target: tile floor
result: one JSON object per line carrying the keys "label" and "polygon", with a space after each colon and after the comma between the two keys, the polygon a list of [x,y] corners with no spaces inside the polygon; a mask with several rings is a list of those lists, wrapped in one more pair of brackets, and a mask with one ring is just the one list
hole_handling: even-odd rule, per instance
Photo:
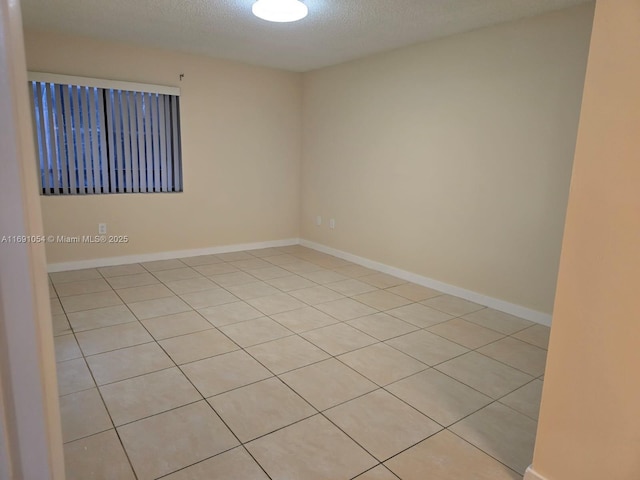
{"label": "tile floor", "polygon": [[531,461],[549,330],[545,327],[299,246],[294,246],[50,274],[50,279],[67,479],[193,479],[290,480],[391,479],[415,480],[520,479]]}

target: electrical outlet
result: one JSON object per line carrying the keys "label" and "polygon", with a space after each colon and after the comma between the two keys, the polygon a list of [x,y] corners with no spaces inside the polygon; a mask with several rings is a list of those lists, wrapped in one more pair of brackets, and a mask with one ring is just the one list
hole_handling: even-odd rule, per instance
{"label": "electrical outlet", "polygon": [[321,226],[322,224],[322,217],[318,215],[316,218],[316,224],[317,226]]}
{"label": "electrical outlet", "polygon": [[334,220],[333,218],[329,220],[329,226],[331,229],[335,229],[336,224],[335,219]]}
{"label": "electrical outlet", "polygon": [[107,234],[107,224],[105,223],[99,223],[98,226],[98,232],[100,235],[104,235]]}

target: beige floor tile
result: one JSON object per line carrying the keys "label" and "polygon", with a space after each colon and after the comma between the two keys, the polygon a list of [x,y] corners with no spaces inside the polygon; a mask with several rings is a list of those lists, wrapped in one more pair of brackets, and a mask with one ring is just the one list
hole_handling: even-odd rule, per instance
{"label": "beige floor tile", "polygon": [[379,340],[385,340],[418,330],[418,327],[381,312],[373,315],[358,318],[347,322],[350,325],[358,329]]}
{"label": "beige floor tile", "polygon": [[302,261],[298,261],[294,263],[287,263],[281,267],[293,273],[300,274],[305,273],[309,273],[314,271],[323,270],[322,266],[310,262]]}
{"label": "beige floor tile", "polygon": [[248,303],[266,315],[271,315],[302,308],[306,306],[305,304],[285,293],[277,294],[248,300]]}
{"label": "beige floor tile", "polygon": [[108,410],[115,425],[118,426],[185,405],[203,399],[198,392],[184,375],[176,368],[171,368],[102,386],[100,390]]}
{"label": "beige floor tile", "polygon": [[52,283],[48,283],[49,294],[49,298],[52,299],[56,299],[57,297],[57,293]]}
{"label": "beige floor tile", "polygon": [[206,402],[202,401],[134,422],[118,428],[120,436],[139,480],[151,480],[183,468],[234,447],[239,443]]}
{"label": "beige floor tile", "polygon": [[370,292],[378,290],[376,289],[378,288],[353,278],[348,278],[348,279],[332,283],[325,284],[325,286],[345,296],[351,297],[357,295]]}
{"label": "beige floor tile", "polygon": [[251,275],[263,281],[267,281],[292,275],[286,270],[272,265],[266,268],[262,268],[255,270],[251,270]]}
{"label": "beige floor tile", "polygon": [[411,301],[403,297],[396,295],[385,290],[378,290],[354,296],[353,299],[379,310],[383,310],[384,311],[396,308],[411,303]]}
{"label": "beige floor tile", "polygon": [[266,261],[262,260],[258,258],[252,258],[248,259],[240,260],[231,262],[232,265],[241,270],[246,271],[250,271],[263,268],[267,268],[272,266],[272,264]]}
{"label": "beige floor tile", "polygon": [[387,311],[387,313],[421,328],[426,328],[453,318],[448,314],[432,308],[416,303],[408,305],[404,306]]}
{"label": "beige floor tile", "polygon": [[228,290],[237,297],[244,300],[266,296],[281,293],[278,289],[264,282],[260,281],[261,282],[255,282],[227,287]]}
{"label": "beige floor tile", "polygon": [[353,480],[398,480],[398,477],[396,476],[389,470],[383,465],[380,465],[358,476]]}
{"label": "beige floor tile", "polygon": [[85,269],[81,270],[75,270],[71,271],[55,272],[50,274],[50,278],[54,285],[71,282],[82,281],[86,280],[99,279],[103,277],[100,274],[97,269]]}
{"label": "beige floor tile", "polygon": [[148,272],[147,273],[143,273],[128,275],[107,278],[107,282],[115,289],[128,288],[156,284],[160,283],[158,279]]}
{"label": "beige floor tile", "polygon": [[330,270],[318,270],[316,271],[303,273],[300,275],[320,285],[346,280],[348,277],[334,271]]}
{"label": "beige floor tile", "polygon": [[466,348],[423,330],[420,330],[409,334],[394,338],[385,342],[389,345],[431,366],[436,365],[463,354],[468,351]]}
{"label": "beige floor tile", "polygon": [[372,275],[376,273],[376,271],[363,267],[359,265],[348,265],[340,267],[333,268],[336,272],[348,277],[353,278],[359,278],[365,276]]}
{"label": "beige floor tile", "polygon": [[275,265],[281,266],[289,264],[296,263],[300,261],[300,259],[290,254],[284,253],[277,253],[279,254],[269,255],[262,258],[272,264]]}
{"label": "beige floor tile", "polygon": [[533,377],[487,357],[475,352],[470,352],[466,354],[439,365],[435,368],[447,375],[495,399],[499,398],[513,391],[532,380]]}
{"label": "beige floor tile", "polygon": [[127,264],[125,265],[112,266],[97,268],[103,277],[107,278],[128,275],[138,274],[147,272],[140,264]]}
{"label": "beige floor tile", "polygon": [[463,315],[486,308],[483,306],[475,303],[452,295],[447,295],[445,294],[425,300],[426,301],[420,302],[428,306],[444,312],[457,317]]}
{"label": "beige floor tile", "polygon": [[346,298],[318,305],[315,307],[341,321],[348,321],[360,317],[377,313],[377,310],[354,300]]}
{"label": "beige floor tile", "polygon": [[64,452],[66,475],[66,480],[135,480],[135,477],[116,432],[112,429],[78,440],[64,444]]}
{"label": "beige floor tile", "polygon": [[378,462],[321,415],[317,415],[249,443],[246,447],[253,456],[273,479],[336,480],[348,480],[374,466]]}
{"label": "beige floor tile", "polygon": [[106,291],[110,291],[111,287],[104,279],[100,278],[101,279],[83,280],[81,281],[58,284],[56,288],[57,295],[60,297],[72,296],[91,293],[96,293]]}
{"label": "beige floor tile", "polygon": [[347,401],[376,389],[376,385],[364,377],[333,358],[280,375],[281,379],[286,383],[316,408],[321,411]]}
{"label": "beige floor tile", "polygon": [[73,334],[69,334],[67,335],[61,335],[54,338],[55,353],[56,361],[59,362],[70,360],[82,357],[82,354],[80,349]]}
{"label": "beige floor tile", "polygon": [[426,365],[411,357],[387,345],[379,343],[351,352],[344,354],[337,358],[341,361],[379,385],[383,386],[428,368]]}
{"label": "beige floor tile", "polygon": [[369,275],[363,276],[359,278],[362,281],[371,285],[384,289],[400,285],[406,283],[406,281],[390,275],[382,273],[374,273]]}
{"label": "beige floor tile", "polygon": [[62,427],[62,436],[65,443],[95,434],[113,428],[110,418],[99,394],[97,388],[92,388],[60,397],[60,408]]}
{"label": "beige floor tile", "polygon": [[199,312],[201,314],[212,324],[219,327],[257,318],[262,317],[263,313],[257,310],[245,302],[233,302],[217,306],[200,309]]}
{"label": "beige floor tile", "polygon": [[439,431],[442,427],[406,404],[383,390],[377,390],[326,411],[325,415],[342,430],[380,461],[384,461]]}
{"label": "beige floor tile", "polygon": [[114,291],[106,291],[104,292],[93,293],[63,297],[60,300],[66,313],[69,313],[117,305],[119,305],[123,303]]}
{"label": "beige floor tile", "polygon": [[175,297],[169,297],[132,303],[128,305],[131,310],[139,320],[140,320],[184,312],[191,310],[192,308],[180,298],[173,296]]}
{"label": "beige floor tile", "polygon": [[56,336],[68,334],[72,333],[71,327],[65,314],[52,314],[52,323],[53,335]]}
{"label": "beige floor tile", "polygon": [[[84,270],[51,274],[50,287],[58,365],[58,378],[62,409],[66,409],[65,446],[69,478],[135,478],[96,387],[96,382],[120,431],[127,432],[138,480],[168,475],[167,479],[234,478],[266,480],[267,476],[235,438],[212,409],[212,405],[245,442],[263,454],[258,460],[273,478],[391,480],[472,478],[502,480],[522,477],[490,456],[521,470],[525,442],[532,445],[541,394],[544,360],[549,328],[297,245],[285,247],[144,263]],[[441,432],[421,441],[440,428],[435,421],[464,435],[489,455],[451,433]],[[383,467],[339,428],[383,461],[392,456]],[[340,428],[316,415],[314,408],[325,412]],[[182,366],[180,371],[164,349]],[[396,468],[397,478],[387,467]]]}
{"label": "beige floor tile", "polygon": [[411,405],[443,426],[448,426],[492,402],[492,399],[453,379],[433,369],[430,369],[387,386],[387,390]]}
{"label": "beige floor tile", "polygon": [[179,295],[182,299],[195,309],[201,309],[234,302],[238,301],[238,298],[233,295],[223,288],[216,288],[214,289],[190,293]]}
{"label": "beige floor tile", "polygon": [[266,317],[256,319],[220,327],[221,331],[239,345],[244,348],[285,337],[294,334],[278,323],[271,319]]}
{"label": "beige floor tile", "polygon": [[342,295],[332,290],[322,286],[316,286],[303,289],[291,291],[289,294],[307,304],[312,305],[316,305],[320,303],[324,303],[344,298]]}
{"label": "beige floor tile", "polygon": [[385,463],[388,468],[404,480],[461,480],[465,479],[482,480],[520,480],[520,476],[497,461],[450,432],[445,430],[429,438]]}
{"label": "beige floor tile", "polygon": [[300,260],[313,263],[317,263],[317,261],[326,258],[331,258],[328,254],[312,250],[306,251],[296,252],[294,255]]}
{"label": "beige floor tile", "polygon": [[162,348],[168,353],[175,363],[179,365],[237,350],[240,349],[236,344],[216,329],[209,329],[203,331],[170,338],[158,341]]}
{"label": "beige floor tile", "polygon": [[300,254],[312,252],[316,252],[311,248],[296,244],[290,245],[279,247],[274,248],[280,253],[284,253],[293,255],[296,254]]}
{"label": "beige floor tile", "polygon": [[277,378],[271,378],[208,399],[208,401],[214,408],[228,426],[243,443],[267,434],[315,414],[316,410]]}
{"label": "beige floor tile", "polygon": [[164,284],[156,284],[115,290],[116,292],[124,302],[128,304],[130,303],[175,296],[173,292],[163,285]]}
{"label": "beige floor tile", "polygon": [[504,337],[504,335],[497,332],[459,318],[455,318],[448,321],[429,327],[428,331],[471,349],[475,349]]}
{"label": "beige floor tile", "polygon": [[95,384],[88,368],[83,358],[80,358],[57,363],[56,367],[57,371],[58,391],[58,395],[65,395],[95,387]]}
{"label": "beige floor tile", "polygon": [[153,338],[139,322],[131,322],[129,323],[87,331],[77,333],[76,337],[81,349],[86,356],[93,355],[126,347],[152,342]]}
{"label": "beige floor tile", "polygon": [[226,263],[219,263],[215,264],[208,264],[194,267],[194,269],[204,276],[210,277],[227,274],[229,273],[240,272],[237,268],[230,264]]}
{"label": "beige floor tile", "polygon": [[538,347],[511,337],[508,337],[480,348],[478,352],[525,372],[535,377],[544,374],[547,351]]}
{"label": "beige floor tile", "polygon": [[245,272],[239,271],[233,271],[235,272],[212,275],[208,275],[210,279],[214,281],[217,284],[224,288],[232,286],[237,285],[256,282],[258,280],[251,275]]}
{"label": "beige floor tile", "polygon": [[152,272],[154,273],[152,274],[162,282],[166,282],[182,280],[196,278],[200,278],[201,274],[192,268],[183,266],[183,268],[178,268],[159,271]]}
{"label": "beige floor tile", "polygon": [[406,298],[415,302],[419,302],[437,296],[442,295],[442,292],[412,283],[407,283],[393,287],[388,288],[387,291]]}
{"label": "beige floor tile", "polygon": [[165,270],[177,269],[186,267],[184,263],[177,259],[169,259],[167,260],[161,260],[146,262],[142,263],[142,266],[147,270],[151,272],[157,272]]}
{"label": "beige floor tile", "polygon": [[59,299],[56,297],[57,298],[52,298],[50,299],[50,303],[51,313],[54,314],[64,314],[65,312]]}
{"label": "beige floor tile", "polygon": [[301,333],[310,330],[338,323],[338,320],[312,307],[303,308],[273,315],[271,317],[290,330],[297,333]]}
{"label": "beige floor tile", "polygon": [[218,254],[218,258],[219,258],[226,262],[231,262],[245,260],[250,260],[254,257],[249,253],[245,251],[240,251],[236,252],[230,252]]}
{"label": "beige floor tile", "polygon": [[69,314],[68,318],[71,325],[76,332],[111,326],[136,321],[136,317],[132,313],[126,305],[118,305],[117,306],[101,308],[92,310],[88,310]]}
{"label": "beige floor tile", "polygon": [[487,308],[482,310],[468,314],[463,317],[466,320],[502,333],[509,335],[533,325],[533,322],[528,321],[512,315],[492,309]]}
{"label": "beige floor tile", "polygon": [[254,346],[247,349],[247,352],[274,373],[279,374],[314,363],[328,358],[329,356],[324,352],[311,343],[296,335],[293,335],[273,341]]}
{"label": "beige floor tile", "polygon": [[222,263],[224,261],[214,254],[210,254],[208,255],[204,255],[189,257],[181,258],[180,261],[185,264],[191,267],[207,265]]}
{"label": "beige floor tile", "polygon": [[240,480],[270,480],[259,466],[242,446],[236,448],[218,455],[214,457],[186,468],[168,476],[163,478],[163,480],[182,480],[227,479],[231,480],[235,479]]}
{"label": "beige floor tile", "polygon": [[548,349],[549,338],[550,334],[550,328],[544,325],[534,325],[530,327],[513,334],[513,337],[531,344],[544,349]]}
{"label": "beige floor tile", "polygon": [[243,351],[237,351],[183,365],[182,370],[204,397],[209,397],[271,377],[271,373],[253,358]]}
{"label": "beige floor tile", "polygon": [[328,257],[316,259],[317,260],[311,260],[315,263],[327,269],[333,269],[344,266],[352,265],[352,263],[342,259],[332,256],[328,256]]}
{"label": "beige floor tile", "polygon": [[190,311],[181,313],[147,319],[141,322],[156,340],[160,340],[173,337],[210,329],[213,328],[211,324],[195,311]]}
{"label": "beige floor tile", "polygon": [[538,420],[542,392],[543,382],[540,380],[536,379],[504,397],[500,399],[500,402],[521,413],[535,420]]}
{"label": "beige floor tile", "polygon": [[376,339],[344,323],[337,324],[302,333],[301,336],[314,344],[331,355],[339,355],[377,342]]}
{"label": "beige floor tile", "polygon": [[97,384],[102,385],[175,366],[171,360],[157,344],[153,343],[149,343],[92,356],[87,358],[87,362],[92,372]]}
{"label": "beige floor tile", "polygon": [[499,403],[494,403],[462,420],[450,428],[453,432],[500,461],[522,475],[532,462],[537,423],[535,421]]}

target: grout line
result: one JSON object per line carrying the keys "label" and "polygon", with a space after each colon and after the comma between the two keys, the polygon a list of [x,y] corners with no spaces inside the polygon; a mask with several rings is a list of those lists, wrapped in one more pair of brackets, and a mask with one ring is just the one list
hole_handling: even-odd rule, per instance
{"label": "grout line", "polygon": [[[127,452],[123,445],[118,432],[117,433],[117,428],[154,416],[169,412],[182,407],[200,402],[204,400],[215,413],[218,417],[234,436],[245,450],[265,473],[268,477],[268,474],[260,464],[246,448],[245,443],[249,443],[265,436],[269,435],[274,432],[288,427],[295,424],[303,421],[307,419],[311,418],[316,415],[320,415],[341,431],[357,444],[360,445],[358,443],[339,427],[332,422],[324,413],[330,409],[335,408],[346,403],[350,402],[369,394],[376,391],[381,390],[390,394],[414,410],[418,412],[425,417],[430,418],[422,412],[408,403],[401,399],[397,397],[385,388],[389,386],[418,374],[425,372],[431,368],[463,355],[467,354],[470,351],[475,351],[478,349],[467,349],[467,347],[461,346],[468,350],[468,351],[462,354],[452,358],[431,366],[426,364],[418,359],[406,353],[399,349],[387,344],[386,342],[392,339],[401,337],[405,335],[409,335],[422,330],[435,335],[448,341],[452,341],[433,332],[428,331],[427,329],[438,324],[434,324],[427,327],[422,327],[414,325],[401,319],[395,318],[400,321],[417,328],[413,332],[409,332],[405,333],[392,337],[382,340],[369,335],[367,332],[360,329],[349,324],[348,322],[359,318],[364,318],[369,315],[366,315],[347,320],[343,320],[336,318],[331,315],[328,315],[337,321],[336,323],[322,326],[299,332],[295,332],[286,326],[282,324],[272,317],[278,314],[293,311],[298,309],[298,308],[284,312],[280,312],[271,314],[267,314],[263,312],[260,312],[265,316],[260,318],[267,318],[275,322],[280,326],[288,330],[292,334],[287,336],[271,340],[257,344],[245,347],[239,346],[238,350],[234,350],[230,352],[226,352],[207,357],[189,362],[184,364],[178,365],[168,353],[162,346],[159,342],[161,341],[188,335],[195,334],[213,329],[217,330],[219,332],[235,344],[237,343],[223,331],[220,328],[236,325],[248,322],[256,319],[243,320],[238,322],[236,322],[218,327],[215,325],[201,313],[201,312],[189,305],[191,309],[188,311],[194,311],[209,324],[213,327],[202,330],[178,335],[159,340],[154,337],[146,326],[142,322],[144,321],[137,318],[130,308],[129,309],[129,304],[124,303],[125,307],[132,313],[135,320],[131,322],[124,322],[127,323],[131,323],[136,320],[145,330],[150,336],[151,336],[152,340],[146,343],[124,347],[91,355],[85,356],[84,352],[81,348],[79,343],[76,338],[76,334],[81,332],[76,332],[70,324],[71,332],[74,336],[76,343],[80,349],[81,354],[84,361],[90,373],[94,383],[94,387],[91,387],[97,389],[101,397],[103,403],[116,432],[124,450],[130,465],[133,471],[133,466]],[[275,378],[282,382],[286,387],[300,398],[306,403],[310,405],[317,413],[299,420],[297,421],[279,428],[273,431],[256,438],[244,443],[239,441],[239,439],[233,431],[216,411],[206,398],[212,398],[216,396],[225,394],[266,380],[271,378]],[[101,393],[100,388],[109,385],[131,379],[131,378],[135,378],[170,369],[171,368],[177,368],[181,373],[190,383],[200,396],[200,399],[180,406],[139,419],[134,420],[125,424],[121,425],[116,428],[110,413],[107,408]],[[299,393],[294,389],[287,384],[280,376],[283,375],[326,361],[332,359],[336,359],[341,365],[345,366],[360,376],[366,379],[372,383],[376,388],[363,394],[353,398],[346,400],[321,411],[312,405]],[[202,393],[189,378],[184,372],[181,367],[182,366],[223,355],[237,351],[241,351],[248,355],[264,368],[273,375],[270,377],[246,384],[224,392],[221,392],[211,397],[205,397]],[[155,342],[169,358],[173,364],[173,366],[134,376],[112,382],[102,385],[98,386],[93,375],[93,373],[87,363],[87,357],[89,357],[105,353],[113,352],[125,348],[131,348],[137,346]],[[425,368],[400,379],[395,380],[391,383],[387,385],[379,385],[372,381],[364,375],[342,361],[342,359],[338,358],[339,356],[366,348],[373,345],[377,345],[379,344],[383,344],[391,347],[403,354],[415,359],[416,360],[425,365]],[[260,361],[260,360],[249,353],[248,349],[250,349],[255,346],[262,345],[280,340],[284,338],[288,338],[296,336],[306,342],[308,342],[315,347],[327,354],[328,356],[327,358],[320,360],[277,374],[275,373]],[[371,344],[366,345],[353,350],[350,350],[337,355],[333,355],[328,352],[322,348],[306,339],[303,334],[331,326],[335,326],[339,324],[339,323],[343,323],[357,331],[362,334],[370,336],[375,341]],[[319,304],[314,304],[312,305],[299,299],[296,297],[290,294],[290,292],[307,288],[315,288],[319,286],[330,289],[329,284],[330,285],[334,283],[341,282],[348,280],[352,280],[361,281],[362,277],[348,277],[342,280],[320,284],[311,280],[304,275],[319,271],[322,269],[329,271],[335,271],[335,270],[349,265],[344,265],[332,266],[330,265],[326,266],[320,265],[321,268],[319,270],[307,271],[298,272],[287,269],[286,266],[291,265],[300,261],[311,263],[313,263],[313,259],[321,259],[325,257],[331,257],[325,254],[311,255],[308,254],[304,257],[297,256],[300,254],[294,253],[288,253],[284,252],[280,254],[275,254],[272,256],[290,255],[299,259],[293,261],[284,265],[272,264],[272,267],[265,267],[265,266],[258,268],[279,268],[285,271],[290,272],[291,275],[295,275],[314,283],[315,287],[309,287],[295,288],[291,290],[285,291],[269,283],[269,280],[274,280],[274,278],[268,279],[263,280],[252,275],[251,274],[251,270],[257,270],[255,269],[248,269],[247,271],[240,269],[238,270],[243,272],[256,278],[256,281],[269,285],[275,288],[281,292],[301,302],[307,306],[299,308],[313,308],[318,311],[327,314],[316,308],[316,306],[325,303],[329,303],[335,300],[331,300],[328,302],[322,302]],[[502,396],[497,399],[494,399],[484,394],[487,398],[491,398],[491,402],[477,410],[454,422],[454,424],[481,410],[485,408],[493,403],[497,403],[503,398],[517,390],[540,378],[543,375],[533,378],[528,382],[509,392]],[[231,303],[242,302],[252,306],[248,301],[254,299],[252,298],[250,299],[239,299],[232,302],[227,303],[213,306],[213,307],[218,306],[225,305]],[[200,276],[191,278],[207,278],[214,282],[216,281],[211,278],[201,274],[195,270],[196,266],[186,265],[185,266],[197,272]],[[105,279],[109,285],[112,291],[114,291],[121,300],[121,298],[116,289],[109,283],[107,278],[103,276],[101,272],[98,271],[103,279]],[[216,262],[216,264],[231,264],[234,262],[241,261],[243,260],[231,260],[227,261],[223,260],[220,262]],[[112,327],[112,326],[123,325],[121,324],[114,324],[93,329],[83,330],[84,331],[88,331],[95,330]],[[510,337],[514,334],[531,327],[533,325],[529,325],[520,330],[510,335],[500,334],[506,335],[499,340],[502,340],[505,338]],[[233,293],[226,288],[236,285],[228,285],[225,287],[221,285],[216,283],[220,288],[233,295]],[[374,286],[377,289],[371,292],[385,291],[389,288],[394,288],[394,286],[390,286],[385,288],[381,288]],[[198,463],[204,461],[219,455],[226,452],[238,447],[234,447],[218,454],[203,460],[195,463]],[[358,300],[352,298],[353,296],[357,296],[358,294],[350,296],[344,295],[339,292],[337,292],[345,298],[348,298],[358,302]],[[531,418],[513,409],[507,405],[505,405],[500,402],[500,404],[528,418]],[[264,261],[270,263],[269,260],[264,259],[268,257],[271,257],[271,255],[264,257],[259,257],[254,255],[254,257]],[[417,304],[421,304],[420,302],[416,302],[410,299],[406,299],[410,302],[408,305]],[[167,288],[171,288],[163,281],[159,279],[160,284]],[[388,468],[382,464],[384,462],[378,462],[372,469],[377,467],[377,466],[381,465],[388,470]],[[152,317],[144,320],[150,320],[154,318],[161,318],[169,315],[162,315],[158,317]],[[140,264],[145,270],[156,278],[153,272],[149,271],[141,264]],[[377,311],[376,313],[385,312],[373,306],[373,309]],[[452,379],[470,388],[473,388],[456,379]],[[173,297],[181,298],[175,291]],[[177,471],[185,469],[194,464],[192,464],[175,471]],[[198,291],[194,292],[187,292],[180,295],[185,295],[189,293],[198,293]],[[532,345],[538,348],[541,348],[526,341],[527,345]],[[180,281],[181,279],[175,280],[166,280],[169,282]],[[449,376],[449,378],[453,378],[438,370],[437,371],[444,375]],[[67,317],[68,315],[63,306],[63,311]],[[438,323],[443,323],[452,319],[448,319]],[[127,288],[136,288],[136,285],[131,287],[124,287]],[[55,290],[55,284],[54,286],[54,290],[57,296],[57,290]],[[171,472],[165,475],[169,475],[176,472]],[[415,444],[407,448],[407,449],[412,448]],[[403,452],[399,452],[391,458]],[[160,270],[163,271],[167,271],[172,269],[168,269],[166,270]],[[477,348],[481,348],[487,345],[484,345]],[[208,308],[210,307],[203,307],[200,309]],[[433,421],[439,426],[438,422]],[[424,439],[417,443],[416,444],[424,441]],[[133,273],[129,275],[134,275],[137,273]],[[448,430],[448,427],[442,427]],[[496,342],[491,342],[488,344],[495,343]],[[161,272],[160,271],[156,271],[155,273]],[[377,272],[372,274],[377,275]],[[275,277],[278,278],[285,278],[283,277]],[[94,293],[101,293],[99,292],[91,292]],[[264,298],[262,297],[254,297],[257,298]],[[69,282],[62,282],[65,283],[71,283]],[[455,318],[461,318],[459,317],[452,317]],[[153,285],[159,285],[154,283]],[[137,303],[136,301],[131,303]],[[77,391],[72,393],[78,393]],[[443,430],[439,430],[437,433]],[[474,444],[474,448],[477,448]],[[197,265],[200,266],[205,266],[203,265]],[[180,268],[185,268],[183,267],[177,267]],[[107,277],[110,278],[115,278],[113,277]],[[162,297],[165,298],[170,298],[168,297]],[[96,310],[94,309],[88,309],[91,310]],[[371,308],[368,304],[367,306]],[[497,360],[493,359],[494,360],[500,362]],[[58,296],[55,298],[59,298]],[[363,450],[367,451],[366,449]],[[482,451],[481,449],[478,450]],[[135,475],[135,469],[134,472]]]}
{"label": "grout line", "polygon": [[106,403],[103,396],[102,392],[98,386],[94,375],[88,363],[83,351],[80,347],[78,340],[77,342],[76,334],[72,326],[72,331],[82,355],[82,358],[89,373],[90,374],[94,384],[94,386],[100,397],[101,402],[104,409],[108,416],[114,431],[120,443],[121,448],[124,453],[135,479],[139,478],[134,468],[130,457],[122,441],[120,434],[115,426],[111,413],[107,407]]}

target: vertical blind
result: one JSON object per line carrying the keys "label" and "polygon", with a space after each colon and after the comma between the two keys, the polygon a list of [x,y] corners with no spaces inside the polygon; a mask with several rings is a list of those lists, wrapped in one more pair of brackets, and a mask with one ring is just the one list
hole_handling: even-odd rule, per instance
{"label": "vertical blind", "polygon": [[182,176],[179,107],[179,94],[141,91],[140,84],[131,84],[136,88],[128,91],[127,84],[118,81],[116,86],[125,88],[110,88],[112,82],[89,79],[81,85],[60,82],[64,77],[55,76],[55,82],[41,77],[29,80],[41,179],[42,194],[47,195],[164,192],[182,192]]}

